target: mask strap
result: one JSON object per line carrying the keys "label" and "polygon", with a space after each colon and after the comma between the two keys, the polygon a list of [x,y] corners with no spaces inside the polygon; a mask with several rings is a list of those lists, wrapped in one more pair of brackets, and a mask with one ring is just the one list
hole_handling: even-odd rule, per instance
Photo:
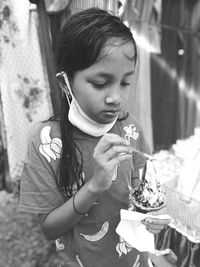
{"label": "mask strap", "polygon": [[69,80],[66,73],[63,71],[61,72],[56,74],[56,78],[58,82],[58,83],[62,90],[65,94],[66,95],[69,106],[70,106],[72,99],[74,98],[71,88],[69,81]]}

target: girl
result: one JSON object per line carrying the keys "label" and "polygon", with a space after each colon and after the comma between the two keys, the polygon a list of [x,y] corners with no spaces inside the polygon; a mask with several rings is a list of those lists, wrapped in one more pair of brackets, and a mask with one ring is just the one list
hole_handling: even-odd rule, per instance
{"label": "girl", "polygon": [[[127,209],[129,204],[129,187],[138,185],[138,170],[144,165],[146,158],[135,152],[135,148],[146,153],[151,153],[145,141],[140,127],[132,115],[125,112],[126,103],[134,78],[137,56],[136,44],[129,29],[116,17],[109,14],[105,11],[93,8],[79,12],[69,18],[60,34],[57,50],[57,78],[63,91],[61,115],[40,124],[30,138],[27,161],[25,164],[21,182],[20,210],[38,214],[40,218],[42,231],[49,240],[56,240],[57,249],[66,266],[103,267],[110,267],[147,266],[147,257],[125,243],[121,244],[115,230],[120,220],[120,209]],[[147,226],[152,233],[158,233],[169,221],[153,219]]]}

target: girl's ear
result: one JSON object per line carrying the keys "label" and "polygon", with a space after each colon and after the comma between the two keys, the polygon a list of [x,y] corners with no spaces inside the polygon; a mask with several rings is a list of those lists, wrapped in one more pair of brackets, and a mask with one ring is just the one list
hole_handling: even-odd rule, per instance
{"label": "girl's ear", "polygon": [[56,76],[58,82],[60,87],[61,87],[63,93],[66,95],[69,106],[70,105],[73,98],[73,96],[69,80],[66,73],[64,72],[59,72],[61,73],[57,73]]}

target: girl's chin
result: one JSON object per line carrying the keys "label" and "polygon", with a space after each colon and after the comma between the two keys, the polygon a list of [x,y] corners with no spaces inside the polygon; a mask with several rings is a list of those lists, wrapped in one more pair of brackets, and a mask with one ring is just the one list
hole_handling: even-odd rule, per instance
{"label": "girl's chin", "polygon": [[110,117],[105,117],[100,120],[99,119],[99,123],[104,124],[108,124],[112,123],[116,120],[117,116],[114,116]]}
{"label": "girl's chin", "polygon": [[101,117],[101,122],[102,124],[106,124],[114,122],[119,115],[119,113],[117,112],[103,112],[102,116]]}

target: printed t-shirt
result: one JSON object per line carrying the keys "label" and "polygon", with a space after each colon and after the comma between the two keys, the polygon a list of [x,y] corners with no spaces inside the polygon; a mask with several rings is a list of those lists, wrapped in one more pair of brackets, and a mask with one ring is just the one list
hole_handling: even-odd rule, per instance
{"label": "printed t-shirt", "polygon": [[[120,240],[118,235],[115,230],[120,220],[120,209],[128,209],[129,201],[129,181],[132,180],[132,185],[136,184],[138,169],[144,166],[146,159],[134,152],[131,160],[123,162],[118,166],[116,178],[109,189],[100,196],[85,216],[66,234],[56,240],[56,245],[59,255],[65,262],[65,266],[104,267],[117,267],[148,266],[146,254],[140,253],[135,249],[130,247],[125,241]],[[19,207],[20,211],[29,212],[37,214],[48,214],[54,209],[62,205],[65,201],[57,187],[56,178],[59,174],[59,163],[62,147],[58,122],[51,121],[40,124],[30,138],[27,159],[25,163],[23,173],[21,178],[20,203]],[[110,131],[123,137],[133,146],[139,150],[146,153],[150,153],[148,146],[145,141],[142,131],[139,125],[133,117],[129,115],[127,119],[121,121],[117,121]],[[86,134],[75,128],[74,135],[74,139],[82,154],[83,162],[82,176],[85,183],[92,177],[94,162],[92,157],[94,149],[101,137],[94,137]],[[73,190],[76,191],[75,185]]]}

